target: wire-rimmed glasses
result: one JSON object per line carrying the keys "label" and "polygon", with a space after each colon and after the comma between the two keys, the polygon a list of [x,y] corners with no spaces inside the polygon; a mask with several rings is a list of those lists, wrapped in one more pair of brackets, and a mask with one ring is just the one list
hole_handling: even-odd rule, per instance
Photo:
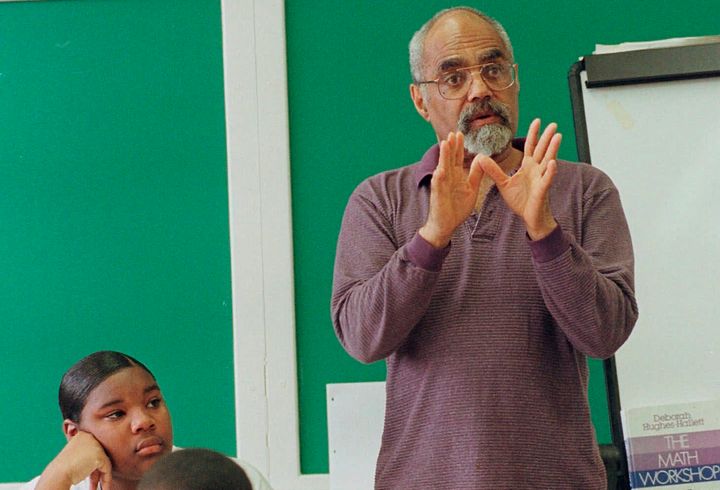
{"label": "wire-rimmed glasses", "polygon": [[466,96],[472,83],[473,78],[472,73],[477,70],[486,86],[492,90],[499,91],[504,90],[510,87],[515,83],[517,64],[493,62],[488,63],[458,68],[442,73],[437,79],[417,82],[418,85],[433,83],[437,85],[439,93],[443,98],[452,100],[462,98]]}

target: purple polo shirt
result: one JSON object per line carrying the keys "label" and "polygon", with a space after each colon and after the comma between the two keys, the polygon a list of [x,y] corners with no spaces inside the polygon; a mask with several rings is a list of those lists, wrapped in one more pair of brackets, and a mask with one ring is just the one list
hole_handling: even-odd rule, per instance
{"label": "purple polo shirt", "polygon": [[439,159],[437,146],[431,147],[419,163],[372,176],[359,185],[349,199],[338,240],[331,310],[336,335],[349,354],[364,363],[387,359],[387,403],[382,444],[376,468],[376,489],[604,489],[605,475],[589,413],[586,356],[609,358],[629,336],[638,314],[634,297],[632,244],[618,193],[609,178],[595,167],[561,161],[550,192],[550,207],[560,226],[544,240],[529,241],[522,220],[509,210],[494,186],[490,188],[480,213],[473,213],[455,231],[450,246],[438,251],[416,233],[426,220],[429,204],[429,178]]}

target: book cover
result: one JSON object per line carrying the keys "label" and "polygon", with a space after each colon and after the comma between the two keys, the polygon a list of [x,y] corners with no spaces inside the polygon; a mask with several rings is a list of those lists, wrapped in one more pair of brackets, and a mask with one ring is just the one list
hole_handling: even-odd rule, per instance
{"label": "book cover", "polygon": [[628,459],[630,481],[632,488],[650,488],[669,487],[673,490],[720,490],[720,400],[705,401],[624,409],[621,413],[626,448]]}

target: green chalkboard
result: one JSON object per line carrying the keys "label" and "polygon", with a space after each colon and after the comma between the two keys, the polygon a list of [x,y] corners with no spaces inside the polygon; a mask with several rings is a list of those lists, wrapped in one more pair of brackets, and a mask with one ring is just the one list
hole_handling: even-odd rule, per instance
{"label": "green chalkboard", "polygon": [[39,473],[64,443],[56,398],[60,377],[70,364],[89,352],[101,349],[122,350],[141,359],[154,371],[171,406],[177,444],[207,446],[232,454],[235,450],[232,326],[220,1],[172,0],[80,0],[0,3],[0,329],[0,419],[6,422],[0,460],[0,481],[24,481]]}
{"label": "green chalkboard", "polygon": [[[416,114],[409,99],[407,45],[414,31],[436,11],[456,3],[436,0],[357,1],[346,2],[286,0],[286,12],[291,149],[301,449],[301,465],[303,473],[322,473],[328,471],[325,388],[327,383],[384,379],[384,363],[363,366],[345,354],[334,335],[328,313],[335,245],[344,207],[351,191],[366,176],[417,161],[435,138],[428,125]],[[613,0],[550,0],[531,2],[490,0],[465,2],[501,20],[512,39],[520,75],[521,129],[535,117],[558,122],[564,139],[560,157],[574,161],[576,156],[567,72],[579,56],[592,53],[595,44],[719,34],[716,0],[654,3]],[[590,396],[594,421],[600,443],[610,443],[610,431],[601,361],[591,361]]]}

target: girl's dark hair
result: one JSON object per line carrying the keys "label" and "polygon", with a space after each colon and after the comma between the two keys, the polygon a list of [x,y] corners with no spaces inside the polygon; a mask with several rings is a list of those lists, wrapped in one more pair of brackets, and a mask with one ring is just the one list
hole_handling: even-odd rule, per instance
{"label": "girl's dark hair", "polygon": [[145,365],[128,355],[113,351],[100,351],[89,355],[78,361],[63,375],[59,390],[59,404],[63,419],[68,419],[76,423],[80,421],[80,416],[90,392],[107,378],[122,369],[137,366],[143,369],[154,378],[153,374]]}

